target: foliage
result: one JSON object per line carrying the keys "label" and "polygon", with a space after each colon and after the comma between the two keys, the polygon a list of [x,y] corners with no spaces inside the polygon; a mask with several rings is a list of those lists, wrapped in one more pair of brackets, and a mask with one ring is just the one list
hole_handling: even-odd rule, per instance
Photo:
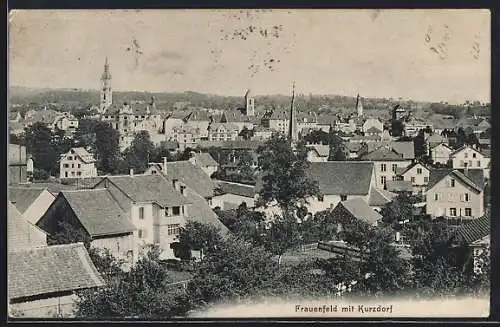
{"label": "foliage", "polygon": [[33,177],[34,180],[37,181],[45,181],[49,179],[50,175],[44,170],[36,168],[34,168]]}
{"label": "foliage", "polygon": [[158,247],[152,247],[137,263],[129,272],[121,274],[109,281],[105,287],[97,290],[86,290],[78,293],[79,297],[76,303],[75,314],[77,318],[93,319],[128,318],[158,319],[184,315],[192,307],[184,291],[171,285],[172,281],[167,271],[159,261],[159,251]]}
{"label": "foliage", "polygon": [[398,120],[393,120],[391,124],[391,136],[396,137],[402,136],[404,131],[404,124],[402,121]]}
{"label": "foliage", "polygon": [[49,236],[47,241],[48,245],[59,244],[68,244],[80,242],[84,243],[85,247],[90,250],[91,236],[82,228],[78,228],[66,221],[62,220],[57,222],[57,226],[56,230],[53,234]]}
{"label": "foliage", "polygon": [[268,251],[278,256],[278,263],[281,264],[282,257],[285,252],[291,249],[297,248],[301,242],[301,236],[297,219],[292,213],[284,212],[282,216],[275,215],[274,219],[269,224],[269,228],[264,233],[258,242],[264,246]]}
{"label": "foliage", "polygon": [[417,136],[413,139],[415,155],[416,158],[421,158],[427,155],[428,155],[427,145],[425,141],[424,134],[424,130],[420,130]]}
{"label": "foliage", "polygon": [[298,144],[296,151],[294,151],[285,137],[278,135],[273,135],[265,144],[257,149],[258,157],[258,165],[261,172],[263,185],[259,193],[258,206],[266,206],[274,201],[285,211],[291,208],[295,208],[300,200],[306,200],[307,197],[319,194],[319,187],[317,181],[313,181],[308,174],[309,163],[307,160],[307,150],[303,144]]}
{"label": "foliage", "polygon": [[413,217],[413,207],[411,199],[407,194],[401,193],[383,207],[380,213],[383,217],[383,223],[389,225],[393,225],[393,226],[399,222],[403,222],[407,220],[411,221]]}
{"label": "foliage", "polygon": [[243,138],[245,140],[250,140],[254,135],[254,134],[253,130],[248,129],[245,125],[241,131],[240,130],[239,136]]}
{"label": "foliage", "polygon": [[126,170],[121,173],[127,173],[129,169],[134,169],[135,172],[139,173],[143,173],[147,168],[150,161],[150,155],[155,152],[155,145],[151,142],[149,133],[144,130],[135,134],[134,138],[129,148],[125,151],[124,156],[124,169]]}
{"label": "foliage", "polygon": [[95,138],[95,150],[94,152],[97,157],[98,161],[97,165],[97,169],[106,173],[112,173],[117,171],[117,164],[120,152],[119,151],[119,133],[105,122],[97,122],[94,128]]}
{"label": "foliage", "polygon": [[202,251],[202,255],[215,251],[217,247],[220,243],[222,239],[219,229],[212,225],[206,224],[201,223],[196,221],[190,221],[183,227],[181,227],[179,234],[177,237],[179,244],[180,248],[188,248],[192,250],[198,250]]}
{"label": "foliage", "polygon": [[233,234],[246,240],[252,241],[257,239],[261,229],[260,227],[264,219],[263,213],[248,209],[244,201],[236,210],[220,210],[216,211],[219,218],[223,223]]}
{"label": "foliage", "polygon": [[57,152],[57,148],[54,142],[52,131],[43,123],[37,122],[25,129],[25,141],[27,152],[31,154],[33,159],[34,165],[36,168],[43,170],[49,174],[55,174],[59,168],[59,153]]}

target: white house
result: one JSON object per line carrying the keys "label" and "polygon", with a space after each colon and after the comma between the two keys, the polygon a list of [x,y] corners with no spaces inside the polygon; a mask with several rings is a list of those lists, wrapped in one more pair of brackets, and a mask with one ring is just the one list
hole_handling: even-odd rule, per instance
{"label": "white house", "polygon": [[96,160],[88,151],[81,147],[71,149],[65,154],[61,155],[60,166],[60,178],[76,178],[97,177],[97,169],[95,165]]}
{"label": "white house", "polygon": [[218,190],[213,198],[212,204],[212,208],[220,207],[223,210],[233,209],[244,203],[250,208],[252,208],[255,206],[256,194],[256,188],[254,185],[250,185],[232,182],[222,181],[217,181],[218,186]]}
{"label": "white house", "polygon": [[208,176],[212,176],[211,175],[218,170],[218,164],[209,153],[204,152],[200,153],[193,153],[192,157],[188,160],[195,165],[199,166]]}
{"label": "white house", "polygon": [[397,175],[402,179],[400,180],[410,181],[413,187],[416,191],[424,192],[429,182],[430,168],[421,163],[417,162],[405,168],[401,168],[397,169]]}
{"label": "white house", "polygon": [[450,154],[450,159],[452,163],[452,167],[458,169],[466,168],[473,169],[485,169],[489,167],[490,157],[485,156],[484,154],[468,145],[464,145]]}
{"label": "white house", "polygon": [[[380,132],[378,133],[382,133],[383,129],[384,131],[383,124],[378,118],[368,118],[364,123],[362,129],[365,134],[371,129],[369,128],[374,128]],[[371,130],[374,132],[375,132],[375,130]]]}
{"label": "white house", "polygon": [[308,151],[307,156],[307,160],[310,162],[324,162],[328,161],[329,153],[329,145],[321,145],[317,144],[315,145],[307,145]]}
{"label": "white house", "polygon": [[462,170],[445,168],[447,169],[431,169],[428,188],[426,195],[427,209],[427,214],[436,217],[442,216],[449,217],[461,217],[467,219],[483,216],[484,212],[484,175],[482,169],[468,169]]}
{"label": "white house", "polygon": [[445,165],[449,162],[451,153],[453,152],[453,149],[444,143],[440,143],[430,149],[431,155],[431,157],[434,163],[439,163],[443,165]]}

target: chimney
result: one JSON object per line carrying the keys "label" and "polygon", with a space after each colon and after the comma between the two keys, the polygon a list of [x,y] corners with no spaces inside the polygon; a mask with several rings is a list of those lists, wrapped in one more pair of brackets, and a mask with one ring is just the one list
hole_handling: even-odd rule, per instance
{"label": "chimney", "polygon": [[134,172],[133,168],[131,168],[129,173],[132,178],[134,176]]}
{"label": "chimney", "polygon": [[163,165],[162,169],[164,174],[167,175],[167,157],[162,157],[163,159]]}

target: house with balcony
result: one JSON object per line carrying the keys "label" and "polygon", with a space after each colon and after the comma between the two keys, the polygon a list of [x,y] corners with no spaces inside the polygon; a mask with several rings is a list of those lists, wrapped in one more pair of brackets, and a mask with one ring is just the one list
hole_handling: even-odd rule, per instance
{"label": "house with balcony", "polygon": [[85,149],[81,147],[72,148],[66,153],[61,155],[60,166],[60,178],[82,178],[97,177],[97,169],[95,163],[97,162],[93,155],[91,154]]}
{"label": "house with balcony", "polygon": [[427,213],[433,217],[446,217],[454,221],[464,221],[473,219],[484,215],[484,191],[485,183],[484,174],[482,169],[463,169],[443,168],[430,170],[429,181],[426,194],[426,207]]}

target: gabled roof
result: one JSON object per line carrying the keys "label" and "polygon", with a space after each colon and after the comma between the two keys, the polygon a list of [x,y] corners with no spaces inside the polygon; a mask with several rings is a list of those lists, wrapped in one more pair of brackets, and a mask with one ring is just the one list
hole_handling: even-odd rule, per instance
{"label": "gabled roof", "polygon": [[448,175],[452,174],[456,178],[467,185],[468,185],[479,192],[484,189],[484,173],[483,169],[468,169],[466,177],[464,169],[443,168],[438,169],[434,169],[430,170],[429,179],[428,190],[435,186],[439,182]]}
{"label": "gabled roof", "polygon": [[372,187],[370,191],[370,193],[368,203],[369,206],[383,206],[392,201],[397,195],[397,194],[384,190],[378,189],[374,187]]}
{"label": "gabled roof", "polygon": [[98,272],[91,260],[87,251],[82,243],[77,243],[73,244],[57,245],[45,247],[8,252],[8,299],[13,299],[33,296],[65,291],[71,291],[104,286],[104,281]]}
{"label": "gabled roof", "polygon": [[42,192],[47,189],[43,188],[38,188],[20,187],[12,186],[8,188],[9,200],[15,205],[19,212],[23,214],[34,202],[42,193]]}
{"label": "gabled roof", "polygon": [[381,147],[371,152],[366,154],[361,157],[362,160],[375,161],[392,161],[405,160],[402,155],[398,153],[391,149],[389,149],[385,147]]}
{"label": "gabled roof", "polygon": [[470,244],[487,236],[491,234],[491,223],[489,215],[486,215],[479,218],[473,219],[473,220],[458,227],[452,235],[452,238],[456,237],[467,244]]}
{"label": "gabled roof", "polygon": [[93,156],[93,155],[88,152],[85,148],[81,147],[75,147],[77,148],[73,148],[67,153],[73,153],[77,155],[86,163],[91,163],[96,162],[96,160]]}
{"label": "gabled roof", "polygon": [[[111,182],[124,192],[132,201],[139,202],[155,202],[163,207],[168,207],[184,205],[189,203],[189,201],[177,191],[174,188],[170,179],[168,179],[161,175],[125,175],[121,176],[111,176],[105,177]],[[190,162],[186,162],[193,166]],[[98,186],[103,184],[99,183]],[[204,173],[205,176],[208,176]]]}
{"label": "gabled roof", "polygon": [[35,229],[39,230],[40,232],[44,232],[36,226],[32,224],[27,220],[23,216],[10,201],[7,204],[8,209],[7,214],[7,246],[9,251],[16,249],[27,248],[34,247],[30,241],[31,237],[31,232]]}
{"label": "gabled roof", "polygon": [[223,181],[217,181],[216,183],[223,194],[232,194],[246,197],[253,198],[258,192],[255,186],[254,185],[250,185],[238,183]]}
{"label": "gabled roof", "polygon": [[440,143],[445,142],[447,138],[437,133],[435,133],[427,137],[426,141],[430,143]]}
{"label": "gabled roof", "polygon": [[195,165],[189,161],[177,161],[173,162],[167,162],[167,171],[166,176],[170,179],[177,179],[191,188],[197,193],[204,197],[209,197],[213,196],[213,192],[216,186],[216,185],[211,179],[199,166]]}
{"label": "gabled roof", "polygon": [[455,150],[450,154],[450,157],[454,157],[459,153],[467,149],[473,150],[474,151],[479,154],[484,155],[484,154],[470,146],[470,145],[465,144]]}
{"label": "gabled roof", "polygon": [[348,211],[356,218],[372,225],[377,223],[383,217],[375,211],[361,198],[355,198],[350,200],[339,202],[338,205],[344,207]]}
{"label": "gabled roof", "polygon": [[311,162],[309,172],[313,179],[318,181],[321,193],[325,195],[365,195],[369,193],[373,170],[373,163],[353,161],[332,161],[328,162]]}
{"label": "gabled roof", "polygon": [[[82,225],[91,236],[113,235],[132,232],[136,229],[130,219],[107,189],[87,189],[83,190],[62,191],[54,202],[55,204],[61,197],[65,200],[71,208]],[[43,220],[42,216],[38,224]]]}
{"label": "gabled roof", "polygon": [[317,153],[319,157],[328,157],[330,148],[329,145],[308,145],[307,148],[311,149]]}
{"label": "gabled roof", "polygon": [[216,130],[220,128],[230,131],[238,130],[239,129],[237,125],[227,122],[229,123],[213,123],[209,125],[209,130]]}
{"label": "gabled roof", "polygon": [[44,188],[48,190],[51,193],[56,196],[60,191],[65,190],[72,190],[76,189],[76,187],[72,185],[67,185],[59,183],[51,182],[45,182],[41,183],[35,182],[37,183],[24,183],[18,184],[19,187],[28,188],[33,188],[37,189]]}
{"label": "gabled roof", "polygon": [[410,192],[413,190],[413,186],[411,182],[412,181],[404,180],[397,180],[393,181],[391,180],[386,182],[387,190],[391,192]]}
{"label": "gabled roof", "polygon": [[391,148],[396,152],[402,155],[404,159],[413,159],[415,158],[414,147],[414,143],[411,141],[395,141],[389,143]]}
{"label": "gabled roof", "polygon": [[194,155],[196,162],[196,164],[198,164],[201,166],[218,166],[218,164],[213,158],[210,154],[210,153],[203,152],[201,153],[195,153]]}
{"label": "gabled roof", "polygon": [[429,171],[431,170],[428,166],[420,162],[415,162],[406,167],[402,170],[398,170],[396,171],[397,175],[403,175],[410,170],[416,166],[420,166],[425,169]]}
{"label": "gabled roof", "polygon": [[202,223],[211,225],[216,227],[220,229],[223,234],[228,233],[228,228],[222,223],[203,197],[196,193],[189,190],[185,193],[187,198],[191,204],[187,211],[186,219],[189,221],[196,221]]}
{"label": "gabled roof", "polygon": [[450,153],[454,151],[453,150],[450,146],[445,143],[440,143],[436,145],[431,148],[431,149],[435,149],[437,147],[441,146],[446,148],[450,150]]}

